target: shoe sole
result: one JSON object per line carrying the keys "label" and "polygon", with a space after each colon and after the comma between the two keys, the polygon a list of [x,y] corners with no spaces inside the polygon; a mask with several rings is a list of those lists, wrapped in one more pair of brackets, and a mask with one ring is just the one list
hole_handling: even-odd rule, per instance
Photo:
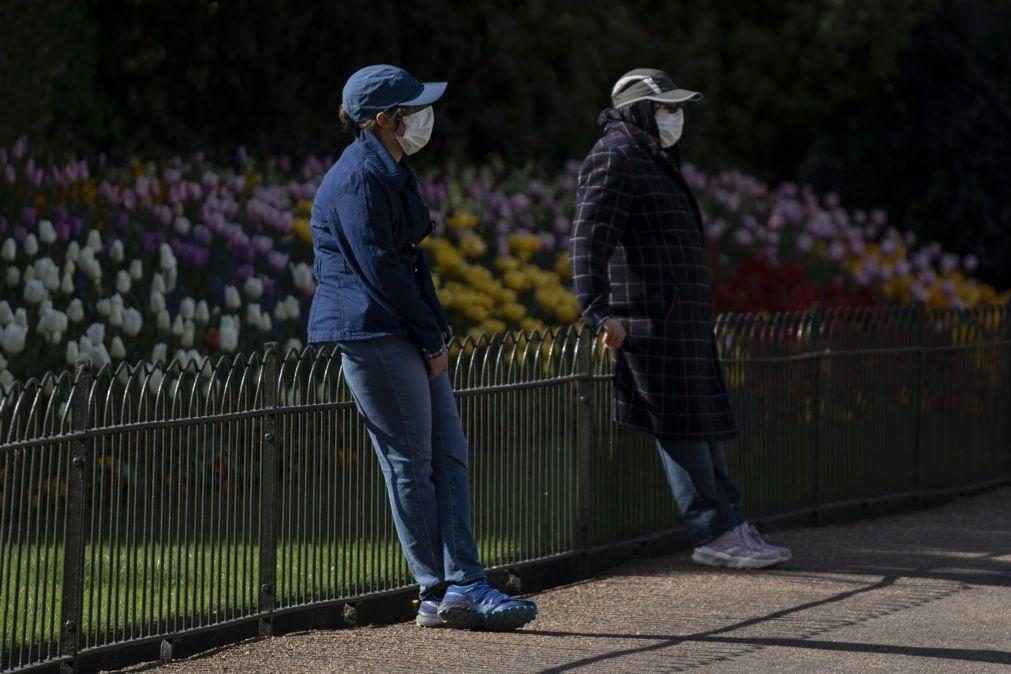
{"label": "shoe sole", "polygon": [[706,566],[739,569],[757,569],[770,567],[785,561],[779,557],[772,559],[763,559],[736,557],[718,553],[706,553],[695,550],[692,555],[691,558],[694,563]]}
{"label": "shoe sole", "polygon": [[459,606],[451,606],[439,609],[439,616],[446,626],[458,629],[482,629],[499,632],[512,631],[534,620],[537,614],[537,609],[533,607],[525,607],[521,606],[483,614],[467,607]]}
{"label": "shoe sole", "polygon": [[438,628],[445,627],[445,623],[437,616],[425,616],[418,614],[415,621],[417,626],[427,628]]}

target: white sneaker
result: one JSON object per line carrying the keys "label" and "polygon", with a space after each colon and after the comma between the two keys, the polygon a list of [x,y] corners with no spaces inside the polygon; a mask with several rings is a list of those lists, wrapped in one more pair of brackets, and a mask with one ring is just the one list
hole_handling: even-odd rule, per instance
{"label": "white sneaker", "polygon": [[752,568],[765,568],[776,564],[782,561],[779,553],[767,548],[756,546],[752,540],[746,525],[740,525],[705,545],[695,548],[691,558],[697,564],[716,567],[726,567],[739,569]]}
{"label": "white sneaker", "polygon": [[756,547],[763,547],[777,553],[780,557],[780,561],[783,562],[790,560],[792,557],[792,553],[790,549],[785,547],[775,545],[770,543],[763,538],[755,527],[749,523],[744,523],[742,526],[747,528],[747,532]]}

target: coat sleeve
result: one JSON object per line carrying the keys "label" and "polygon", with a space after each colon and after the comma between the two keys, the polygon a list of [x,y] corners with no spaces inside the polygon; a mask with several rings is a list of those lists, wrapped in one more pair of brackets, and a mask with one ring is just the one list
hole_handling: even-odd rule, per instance
{"label": "coat sleeve", "polygon": [[428,303],[423,300],[421,290],[413,272],[400,257],[396,249],[388,198],[377,179],[366,174],[357,174],[350,177],[351,184],[336,204],[337,222],[333,233],[348,263],[362,282],[371,299],[404,322],[410,335],[426,357],[430,358],[441,354],[445,347],[442,331],[437,317]]}
{"label": "coat sleeve", "polygon": [[612,315],[609,304],[610,289],[608,263],[623,234],[631,208],[632,195],[628,188],[627,159],[617,149],[604,148],[591,153],[583,164],[580,172],[572,237],[572,267],[575,290],[584,317],[597,326]]}

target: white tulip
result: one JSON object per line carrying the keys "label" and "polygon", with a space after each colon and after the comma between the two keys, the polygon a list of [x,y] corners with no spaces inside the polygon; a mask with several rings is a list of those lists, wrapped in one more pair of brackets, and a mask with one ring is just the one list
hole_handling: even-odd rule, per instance
{"label": "white tulip", "polygon": [[238,347],[239,331],[239,321],[237,316],[226,315],[221,317],[220,329],[220,347],[227,352],[232,352]]}
{"label": "white tulip", "polygon": [[0,355],[0,370],[3,370],[7,368],[8,364],[8,362],[6,358],[1,354]]}
{"label": "white tulip", "polygon": [[13,238],[7,238],[0,249],[0,256],[5,261],[11,262],[16,258],[17,252],[17,245]]}
{"label": "white tulip", "polygon": [[65,260],[72,262],[77,262],[80,252],[80,246],[76,240],[70,242],[65,253]]}
{"label": "white tulip", "polygon": [[30,233],[24,240],[22,245],[25,252],[29,257],[33,257],[38,253],[39,247],[38,239],[36,237],[34,233]]}
{"label": "white tulip", "polygon": [[180,337],[183,333],[184,329],[184,325],[183,320],[181,316],[177,315],[171,326],[171,332],[173,336]]}
{"label": "white tulip", "polygon": [[152,282],[152,291],[156,291],[163,294],[167,292],[167,289],[165,284],[164,277],[160,272],[154,274]]}
{"label": "white tulip", "polygon": [[36,278],[36,272],[34,266],[30,265],[25,267],[22,277],[22,282],[26,283]]}
{"label": "white tulip", "polygon": [[141,313],[135,308],[126,308],[123,314],[123,332],[129,337],[133,337],[140,333],[143,326],[143,318]]}
{"label": "white tulip", "polygon": [[187,320],[192,320],[195,312],[195,300],[190,297],[185,297],[180,304],[180,315]]}
{"label": "white tulip", "polygon": [[86,331],[86,335],[91,342],[91,343],[96,345],[103,343],[106,335],[105,324],[96,322],[89,326]]}
{"label": "white tulip", "polygon": [[48,258],[44,258],[50,263],[42,266],[42,271],[39,276],[48,291],[53,292],[60,288],[61,282],[58,268]]}
{"label": "white tulip", "polygon": [[314,281],[312,269],[307,263],[298,263],[291,266],[292,277],[295,284],[300,290],[307,291],[311,288]]}
{"label": "white tulip", "polygon": [[104,317],[108,317],[111,311],[111,301],[107,298],[102,298],[96,303],[96,307],[99,314]]}
{"label": "white tulip", "polygon": [[56,241],[57,237],[55,229],[51,221],[47,220],[42,220],[38,223],[39,239],[42,243],[50,244]]}
{"label": "white tulip", "polygon": [[15,318],[14,323],[15,323],[24,327],[27,327],[27,313],[24,307],[20,307],[15,310]]}
{"label": "white tulip", "polygon": [[180,338],[180,345],[185,348],[189,348],[193,347],[195,338],[195,326],[192,321],[185,321],[183,333]]}
{"label": "white tulip", "polygon": [[79,350],[77,342],[74,340],[69,340],[66,345],[65,358],[66,365],[74,366],[79,358]]}
{"label": "white tulip", "polygon": [[63,269],[64,273],[74,275],[77,266],[75,261],[67,259],[64,263]]}
{"label": "white tulip", "polygon": [[4,327],[2,335],[0,335],[0,345],[6,353],[13,355],[17,355],[24,349],[28,331],[27,327],[16,323],[11,323]]}
{"label": "white tulip", "polygon": [[167,288],[171,293],[176,287],[178,276],[178,272],[176,268],[173,268],[166,271],[166,282]]}
{"label": "white tulip", "polygon": [[64,294],[70,294],[74,293],[75,289],[72,276],[69,272],[64,272],[60,288]]}
{"label": "white tulip", "polygon": [[68,306],[67,313],[69,320],[75,323],[80,322],[84,317],[83,305],[80,299],[74,297]]}
{"label": "white tulip", "polygon": [[274,317],[279,321],[284,321],[288,320],[287,306],[285,302],[281,301],[275,305],[274,313]]}
{"label": "white tulip", "polygon": [[57,345],[62,342],[63,334],[61,331],[55,331],[57,332],[48,333],[47,339],[51,345]]}
{"label": "white tulip", "polygon": [[100,366],[111,363],[112,359],[104,344],[99,343],[90,349],[90,359],[95,365]]}
{"label": "white tulip", "polygon": [[5,279],[8,286],[16,287],[21,283],[21,273],[19,268],[12,265],[6,271]]}
{"label": "white tulip", "polygon": [[131,285],[131,279],[129,273],[123,270],[117,271],[116,286],[118,292],[125,294],[129,292]]}
{"label": "white tulip", "polygon": [[196,304],[195,315],[195,320],[198,325],[205,325],[209,322],[210,318],[207,302],[205,300],[201,300]]}
{"label": "white tulip", "polygon": [[296,297],[289,295],[284,301],[286,308],[286,312],[290,320],[297,320],[300,316],[301,305],[299,301]]}
{"label": "white tulip", "polygon": [[118,263],[123,261],[124,257],[124,247],[122,241],[117,239],[110,247],[109,252],[109,258]]}
{"label": "white tulip", "polygon": [[174,223],[174,227],[177,233],[183,236],[189,233],[191,225],[190,221],[186,218],[180,216],[175,219]]}
{"label": "white tulip", "polygon": [[138,281],[142,279],[143,275],[143,262],[139,259],[135,259],[130,263],[129,270],[129,275],[133,280]]}
{"label": "white tulip", "polygon": [[152,290],[150,296],[150,309],[152,313],[158,313],[166,308],[166,304],[164,296],[162,293],[156,290]]}
{"label": "white tulip", "polygon": [[157,395],[161,386],[164,376],[160,370],[153,370],[148,378],[148,384],[150,392],[154,395]]}
{"label": "white tulip", "polygon": [[102,240],[101,233],[95,229],[90,229],[86,239],[86,246],[94,250],[100,250],[102,247]]}
{"label": "white tulip", "polygon": [[171,324],[171,319],[167,310],[163,309],[157,313],[156,326],[159,331],[164,332],[170,330]]}
{"label": "white tulip", "polygon": [[122,326],[124,319],[124,308],[121,302],[112,302],[108,319],[108,323],[114,327],[118,327]]}
{"label": "white tulip", "polygon": [[246,322],[250,326],[259,328],[261,323],[261,316],[260,305],[257,303],[250,303],[247,305]]}
{"label": "white tulip", "polygon": [[155,363],[163,362],[166,358],[167,354],[167,344],[159,342],[153,346],[151,356],[151,361]]}
{"label": "white tulip", "polygon": [[292,337],[286,343],[284,349],[285,353],[293,350],[300,351],[303,345],[299,339]]}
{"label": "white tulip", "polygon": [[247,297],[251,299],[257,299],[262,296],[263,288],[262,281],[258,278],[254,277],[249,277],[244,284],[243,289]]}
{"label": "white tulip", "polygon": [[41,317],[42,329],[41,331],[47,333],[58,333],[66,330],[68,325],[68,316],[62,312],[50,308],[45,311]]}
{"label": "white tulip", "polygon": [[110,353],[111,357],[116,360],[123,360],[126,356],[126,351],[125,346],[119,336],[116,336],[112,338]]}
{"label": "white tulip", "polygon": [[241,306],[242,302],[237,289],[233,286],[230,285],[225,287],[224,292],[224,300],[226,308],[231,309],[237,309]]}
{"label": "white tulip", "polygon": [[5,369],[5,370],[0,371],[0,386],[5,387],[11,387],[15,380],[12,373]]}
{"label": "white tulip", "polygon": [[31,279],[25,284],[23,294],[25,301],[31,304],[38,304],[47,298],[48,294],[42,282],[37,279]]}
{"label": "white tulip", "polygon": [[0,327],[4,327],[14,321],[14,314],[9,304],[6,300],[0,301]]}
{"label": "white tulip", "polygon": [[165,270],[176,269],[176,258],[170,246],[163,242],[160,246],[159,251],[160,267]]}

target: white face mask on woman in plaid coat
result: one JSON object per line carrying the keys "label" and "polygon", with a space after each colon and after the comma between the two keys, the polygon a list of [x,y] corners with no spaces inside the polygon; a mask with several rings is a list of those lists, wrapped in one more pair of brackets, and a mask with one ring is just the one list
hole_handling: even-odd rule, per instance
{"label": "white face mask on woman in plaid coat", "polygon": [[626,339],[615,353],[614,420],[620,424],[673,439],[716,441],[736,437],[737,433],[716,349],[710,273],[706,261],[700,209],[671,157],[661,148],[657,137],[615,116],[606,121],[605,132],[581,166],[571,247],[574,285],[585,318],[598,325],[608,318],[618,318],[626,330]]}

